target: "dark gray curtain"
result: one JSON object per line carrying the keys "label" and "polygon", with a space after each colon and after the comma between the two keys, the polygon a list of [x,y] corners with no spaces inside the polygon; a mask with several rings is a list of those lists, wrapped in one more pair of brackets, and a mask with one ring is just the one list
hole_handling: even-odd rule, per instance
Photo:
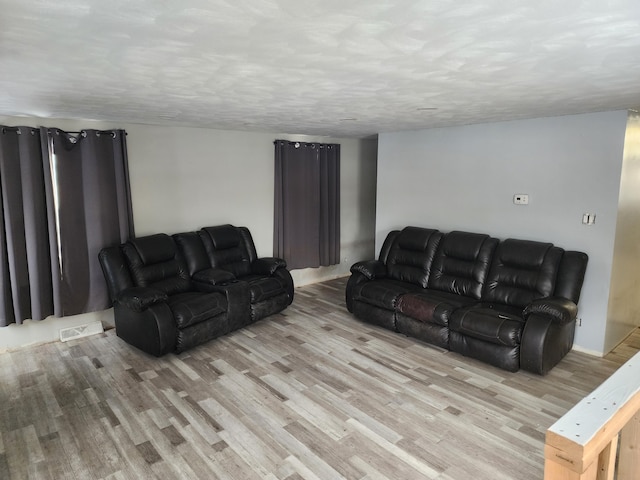
{"label": "dark gray curtain", "polygon": [[285,259],[289,268],[294,269],[332,265],[340,263],[340,145],[283,141],[275,140],[275,198],[274,221],[274,255]]}
{"label": "dark gray curtain", "polygon": [[0,133],[0,187],[1,191],[0,220],[0,326],[5,326],[11,323],[21,323],[25,319],[42,320],[53,313],[53,301],[51,267],[45,197],[44,175],[39,130],[29,127],[2,127]]}
{"label": "dark gray curtain", "polygon": [[45,163],[45,176],[47,191],[47,211],[49,231],[55,233],[50,239],[51,265],[53,280],[54,314],[59,317],[104,309],[109,306],[108,293],[98,260],[98,253],[104,246],[122,243],[134,235],[128,179],[126,148],[126,134],[123,130],[107,131],[85,130],[78,133],[70,133],[57,129],[41,128],[41,140]]}
{"label": "dark gray curtain", "polygon": [[119,130],[106,132],[91,130],[69,133],[56,129],[21,127],[1,127],[0,144],[0,186],[2,192],[0,240],[0,327],[27,319],[40,320],[52,314],[58,316],[71,315],[104,309],[109,306],[107,291],[97,258],[99,250],[105,246],[123,242],[133,234],[133,226],[126,154],[126,132]]}

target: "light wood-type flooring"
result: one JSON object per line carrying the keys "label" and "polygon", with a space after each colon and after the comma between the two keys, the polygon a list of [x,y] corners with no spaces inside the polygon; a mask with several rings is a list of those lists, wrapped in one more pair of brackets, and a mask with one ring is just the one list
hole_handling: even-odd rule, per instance
{"label": "light wood-type flooring", "polygon": [[634,334],[604,360],[572,351],[546,378],[524,372],[508,373],[479,362],[358,321],[344,307],[345,278],[296,289],[295,303],[284,312],[180,355],[171,354],[159,359],[143,354],[117,338],[114,331],[65,343],[53,343],[0,354],[0,479],[157,479],[392,479],[521,480],[542,479],[544,434],[547,428],[640,348],[640,335]]}

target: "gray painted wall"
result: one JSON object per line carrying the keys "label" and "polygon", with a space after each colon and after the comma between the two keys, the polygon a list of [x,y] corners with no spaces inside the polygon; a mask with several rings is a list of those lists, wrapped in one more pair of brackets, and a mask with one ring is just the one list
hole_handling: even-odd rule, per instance
{"label": "gray painted wall", "polygon": [[128,133],[128,148],[136,235],[145,235],[156,232],[173,233],[213,225],[228,223],[247,226],[252,233],[259,255],[270,257],[273,253],[274,154],[273,141],[277,138],[311,142],[341,143],[341,265],[292,271],[296,286],[346,275],[352,263],[373,254],[374,244],[376,169],[377,143],[375,139],[363,140],[266,133],[255,133],[192,128],[172,128],[132,125],[125,127]]}
{"label": "gray painted wall", "polygon": [[627,124],[622,165],[612,272],[608,311],[608,319],[604,351],[609,351],[627,336],[629,332],[640,325],[640,133],[640,113],[630,110]]}
{"label": "gray painted wall", "polygon": [[[162,127],[73,120],[0,117],[0,124],[59,127],[68,130],[87,128],[126,128],[135,228],[138,236],[159,232],[172,233],[225,223],[247,226],[251,230],[259,256],[273,255],[274,149],[273,140],[279,138],[303,141],[318,141],[341,144],[341,264],[336,266],[292,271],[296,285],[316,282],[348,274],[351,263],[374,256],[374,246],[377,143],[376,139],[364,140],[304,136],[273,133],[257,133],[191,128]],[[107,311],[65,318],[50,318],[41,322],[28,321],[22,326],[11,326],[0,330],[0,350],[57,339],[59,329],[82,324],[98,319],[106,323],[112,323],[112,311]]]}
{"label": "gray painted wall", "polygon": [[[575,343],[577,348],[600,355],[605,349],[605,334],[614,245],[619,187],[627,111],[611,112],[383,134],[379,134],[376,230],[376,252],[389,230],[409,225],[430,226],[447,232],[454,229],[488,233],[499,238],[510,237],[552,242],[560,247],[585,251],[590,259],[579,307],[583,325],[577,329]],[[528,193],[530,202],[527,206],[513,205],[513,195],[517,193]],[[596,225],[581,225],[582,214],[586,212],[596,214]]]}

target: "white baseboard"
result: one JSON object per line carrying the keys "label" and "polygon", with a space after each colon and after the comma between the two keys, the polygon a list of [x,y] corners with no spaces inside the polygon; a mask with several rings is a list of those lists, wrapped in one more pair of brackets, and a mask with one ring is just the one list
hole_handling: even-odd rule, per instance
{"label": "white baseboard", "polygon": [[604,353],[600,351],[598,351],[587,349],[577,345],[574,345],[572,349],[573,350],[577,352],[578,352],[601,358],[604,357]]}

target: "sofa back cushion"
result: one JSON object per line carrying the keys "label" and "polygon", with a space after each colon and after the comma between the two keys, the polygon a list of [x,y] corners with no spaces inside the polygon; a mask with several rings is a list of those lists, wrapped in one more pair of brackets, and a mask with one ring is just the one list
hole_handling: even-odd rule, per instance
{"label": "sofa back cushion", "polygon": [[442,235],[438,230],[415,227],[406,227],[396,236],[389,250],[387,257],[387,277],[410,283],[426,288],[433,259]]}
{"label": "sofa back cushion", "polygon": [[107,285],[111,301],[114,301],[123,290],[133,287],[134,285],[127,262],[125,258],[120,245],[103,248],[99,253],[99,260]]}
{"label": "sofa back cushion", "polygon": [[401,233],[400,230],[394,230],[389,232],[386,237],[381,249],[379,256],[379,261],[387,265],[389,253],[398,235]]}
{"label": "sofa back cushion", "polygon": [[202,270],[207,269],[211,267],[209,257],[206,251],[203,243],[198,232],[184,232],[184,233],[173,234],[173,238],[183,258],[188,271],[191,276]]}
{"label": "sofa back cushion", "polygon": [[231,225],[223,225],[219,226],[202,228],[199,233],[210,261],[212,267],[222,269],[230,272],[237,277],[241,277],[251,273],[251,256],[244,239],[241,230]]}
{"label": "sofa back cushion", "polygon": [[189,291],[191,285],[190,278],[184,263],[178,255],[175,243],[172,238],[165,234],[157,234],[131,239],[122,245],[122,250],[128,264],[135,286],[154,288],[168,295]]}
{"label": "sofa back cushion", "polygon": [[459,295],[480,299],[483,286],[487,277],[493,253],[499,241],[487,235],[457,231],[453,231],[445,235],[439,245],[433,263],[428,283],[429,288]]}
{"label": "sofa back cushion", "polygon": [[565,251],[559,268],[554,295],[568,299],[577,304],[579,300],[588,261],[588,257],[586,253],[575,251]]}
{"label": "sofa back cushion", "polygon": [[551,296],[554,292],[559,266],[563,253],[562,249],[554,246],[550,243],[511,239],[507,239],[499,244],[495,251],[487,279],[482,294],[482,300],[485,302],[502,304],[522,308],[536,298]]}
{"label": "sofa back cushion", "polygon": [[243,241],[245,250],[248,256],[249,262],[251,263],[257,259],[257,253],[256,249],[251,233],[247,227],[236,227]]}

